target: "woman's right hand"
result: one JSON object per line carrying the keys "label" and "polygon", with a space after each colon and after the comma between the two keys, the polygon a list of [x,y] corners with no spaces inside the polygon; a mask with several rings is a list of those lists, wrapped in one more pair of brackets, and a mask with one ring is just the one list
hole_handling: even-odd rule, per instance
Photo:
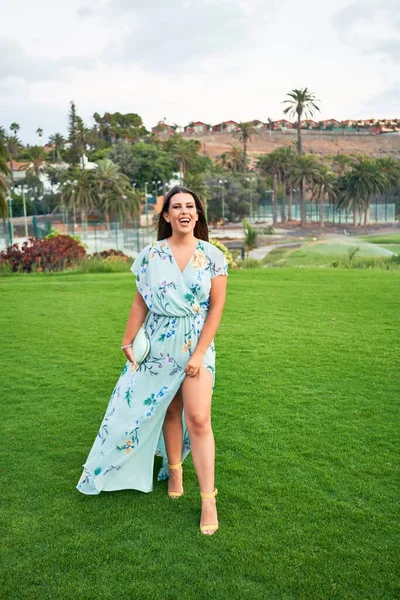
{"label": "woman's right hand", "polygon": [[[130,363],[134,363],[135,361],[134,355],[133,352],[132,347],[128,347],[128,348],[123,349],[123,352]],[[136,366],[132,364],[132,367]]]}

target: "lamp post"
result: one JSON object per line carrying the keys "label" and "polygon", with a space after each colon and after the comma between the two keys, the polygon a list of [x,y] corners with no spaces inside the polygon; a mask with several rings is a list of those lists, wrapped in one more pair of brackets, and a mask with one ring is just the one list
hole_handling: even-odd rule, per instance
{"label": "lamp post", "polygon": [[29,235],[28,230],[27,213],[26,208],[25,187],[23,183],[21,183],[21,184],[15,187],[15,192],[16,191],[22,195],[23,207],[24,221],[25,235],[27,239]]}
{"label": "lamp post", "polygon": [[8,211],[8,224],[9,228],[10,246],[12,246],[14,242],[14,232],[13,225],[12,204],[12,199],[10,195],[9,195],[7,200],[8,202],[8,206],[9,210]]}
{"label": "lamp post", "polygon": [[148,232],[148,204],[147,191],[147,187],[148,183],[146,180],[145,185],[145,206],[146,222],[147,234]]}

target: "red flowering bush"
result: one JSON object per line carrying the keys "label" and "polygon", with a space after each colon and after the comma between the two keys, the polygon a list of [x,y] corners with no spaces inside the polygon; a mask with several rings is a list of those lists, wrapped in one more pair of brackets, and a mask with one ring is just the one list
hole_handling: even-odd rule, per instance
{"label": "red flowering bush", "polygon": [[6,251],[2,251],[0,255],[0,266],[4,263],[8,264],[13,272],[52,271],[59,271],[71,266],[78,261],[86,256],[86,250],[79,242],[67,235],[59,235],[49,238],[39,239],[32,237],[19,248],[18,244],[8,247]]}

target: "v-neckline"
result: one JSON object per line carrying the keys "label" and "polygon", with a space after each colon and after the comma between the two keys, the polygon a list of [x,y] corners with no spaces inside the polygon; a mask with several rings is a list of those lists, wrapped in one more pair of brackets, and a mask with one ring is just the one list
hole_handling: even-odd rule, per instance
{"label": "v-neckline", "polygon": [[171,247],[169,243],[167,238],[165,238],[165,240],[171,253],[174,262],[177,268],[181,275],[183,275],[183,274],[191,262],[194,255],[198,248],[200,241],[201,240],[197,240],[197,243],[195,248],[187,263],[182,271],[181,270],[177,262]]}

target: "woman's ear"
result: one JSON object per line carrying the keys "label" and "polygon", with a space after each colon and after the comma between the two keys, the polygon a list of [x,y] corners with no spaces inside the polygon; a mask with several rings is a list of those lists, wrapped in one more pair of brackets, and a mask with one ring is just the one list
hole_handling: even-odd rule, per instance
{"label": "woman's ear", "polygon": [[169,223],[170,221],[169,222],[169,217],[167,212],[163,212],[163,216],[166,222]]}

